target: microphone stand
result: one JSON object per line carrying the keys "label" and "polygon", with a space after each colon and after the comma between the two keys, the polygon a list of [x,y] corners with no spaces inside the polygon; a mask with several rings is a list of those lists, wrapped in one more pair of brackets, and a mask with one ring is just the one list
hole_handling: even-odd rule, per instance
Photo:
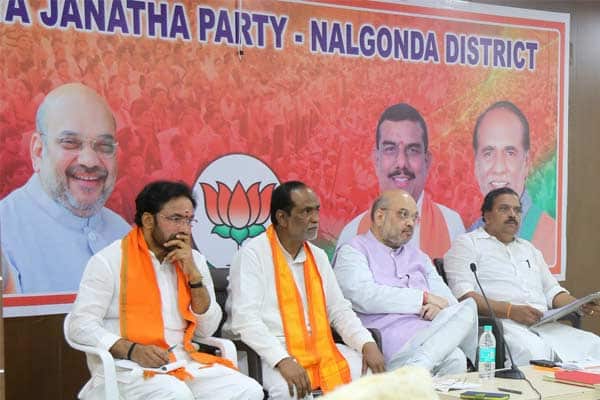
{"label": "microphone stand", "polygon": [[[505,347],[508,353],[511,364],[511,367],[508,369],[500,370],[495,372],[495,377],[499,378],[512,379],[525,379],[524,373],[518,368],[514,362],[510,349],[506,340],[504,340]],[[477,268],[475,263],[471,263],[470,268],[474,275],[477,283],[485,301],[497,331],[500,332],[499,323],[496,316],[480,283],[476,270]]]}

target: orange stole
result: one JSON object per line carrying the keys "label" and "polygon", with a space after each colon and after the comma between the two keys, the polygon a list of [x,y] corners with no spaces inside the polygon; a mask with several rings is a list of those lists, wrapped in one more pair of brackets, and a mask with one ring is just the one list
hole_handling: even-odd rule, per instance
{"label": "orange stole", "polygon": [[[165,349],[169,347],[164,338],[164,324],[162,318],[162,303],[157,281],[147,245],[140,227],[135,227],[122,239],[122,256],[119,306],[120,326],[120,332],[122,337],[133,342],[145,345],[155,345]],[[190,308],[191,300],[191,295],[187,280],[179,264],[174,265],[177,276],[178,308],[181,314],[188,324],[184,332],[183,346],[192,359],[200,363],[210,365],[217,363],[230,367],[235,368],[231,361],[209,354],[196,351],[191,342],[197,322]],[[183,380],[191,378],[183,367],[168,373]],[[170,361],[175,361],[174,353],[169,353]]]}
{"label": "orange stole", "polygon": [[288,352],[307,370],[313,390],[320,387],[324,392],[328,392],[340,385],[351,381],[350,369],[346,361],[337,348],[333,340],[327,314],[326,306],[321,277],[317,269],[313,255],[308,244],[304,244],[306,259],[304,266],[305,287],[309,309],[311,333],[307,332],[302,301],[289,266],[279,246],[274,228],[271,224],[267,230],[267,236],[269,240],[273,256],[278,302],[284,330]]}
{"label": "orange stole", "polygon": [[[419,244],[420,249],[432,259],[443,257],[450,247],[451,244],[448,227],[443,214],[440,209],[432,200],[430,195],[424,191],[421,212]],[[370,229],[371,225],[370,212],[366,212],[359,224],[357,231],[357,235],[364,234]]]}

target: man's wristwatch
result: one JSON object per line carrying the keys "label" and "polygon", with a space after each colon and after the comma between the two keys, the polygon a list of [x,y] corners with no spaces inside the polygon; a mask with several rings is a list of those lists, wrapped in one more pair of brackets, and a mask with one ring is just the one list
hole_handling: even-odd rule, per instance
{"label": "man's wristwatch", "polygon": [[189,287],[193,289],[197,288],[201,288],[204,287],[203,282],[202,280],[197,281],[199,282],[193,283],[189,282]]}

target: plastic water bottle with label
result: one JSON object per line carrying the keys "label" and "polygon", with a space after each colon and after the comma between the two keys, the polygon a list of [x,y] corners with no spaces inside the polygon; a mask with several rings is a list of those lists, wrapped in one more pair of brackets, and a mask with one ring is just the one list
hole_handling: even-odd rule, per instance
{"label": "plastic water bottle with label", "polygon": [[479,341],[479,361],[478,366],[479,378],[485,380],[494,378],[495,364],[496,341],[492,331],[492,326],[485,324],[484,329]]}

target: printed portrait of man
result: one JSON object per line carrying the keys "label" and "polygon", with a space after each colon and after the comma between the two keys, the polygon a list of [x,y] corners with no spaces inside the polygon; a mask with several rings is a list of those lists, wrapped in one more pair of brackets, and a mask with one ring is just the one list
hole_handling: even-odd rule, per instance
{"label": "printed portrait of man", "polygon": [[[477,119],[473,133],[474,165],[474,173],[483,197],[494,188],[509,187],[519,194],[523,211],[521,224],[518,236],[532,242],[534,246],[541,250],[546,262],[551,266],[555,264],[556,223],[554,219],[534,203],[526,188],[526,182],[531,164],[529,152],[530,148],[530,129],[528,120],[522,111],[514,104],[508,101],[499,101],[489,106]],[[483,221],[480,217],[468,230],[472,231],[483,225]]]}
{"label": "printed portrait of man", "polygon": [[[374,152],[373,156],[380,192],[393,189],[402,189],[408,192],[417,203],[420,222],[415,225],[413,237],[410,242],[417,245],[432,258],[442,257],[449,248],[452,239],[465,231],[461,217],[454,210],[433,201],[431,194],[424,188],[433,156],[429,150],[429,135],[426,122],[418,110],[406,103],[391,105],[382,113],[376,128]],[[358,234],[366,233],[370,229],[371,220],[367,210],[356,217],[345,226],[338,239],[338,248]]]}
{"label": "printed portrait of man", "polygon": [[130,228],[123,218],[103,206],[114,189],[117,172],[117,140],[115,136],[115,119],[105,100],[89,87],[79,83],[70,83],[58,87],[48,93],[36,112],[36,129],[31,138],[30,145],[31,160],[34,172],[27,182],[0,201],[0,221],[2,253],[11,267],[15,284],[14,293],[72,292],[77,291],[83,270],[89,257],[126,233]]}

